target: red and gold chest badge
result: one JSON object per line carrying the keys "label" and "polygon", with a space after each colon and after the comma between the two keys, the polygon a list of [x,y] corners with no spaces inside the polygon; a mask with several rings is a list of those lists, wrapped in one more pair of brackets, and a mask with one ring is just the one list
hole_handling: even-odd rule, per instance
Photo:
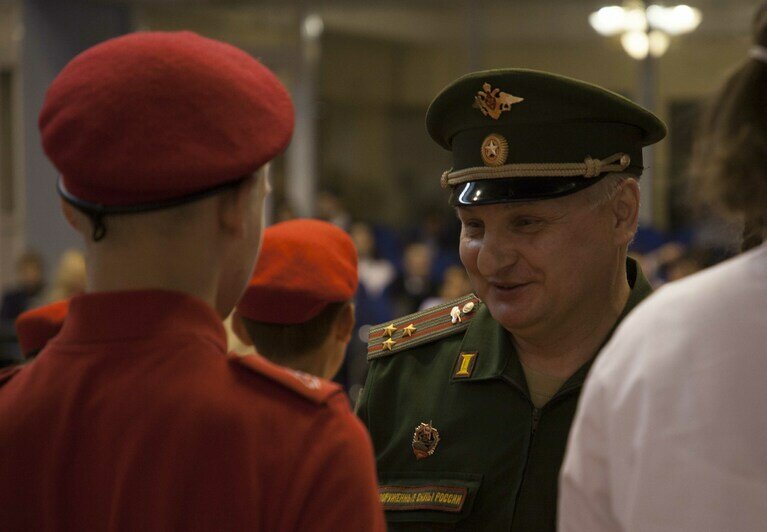
{"label": "red and gold chest badge", "polygon": [[512,105],[524,101],[524,99],[501,91],[497,88],[493,89],[489,83],[483,83],[483,91],[478,91],[474,99],[473,107],[479,109],[483,115],[488,116],[496,120],[498,120],[503,112],[509,111]]}
{"label": "red and gold chest badge", "polygon": [[434,454],[436,448],[440,440],[439,431],[431,425],[431,422],[427,423],[420,423],[415,429],[412,442],[412,448],[418,460],[426,458]]}

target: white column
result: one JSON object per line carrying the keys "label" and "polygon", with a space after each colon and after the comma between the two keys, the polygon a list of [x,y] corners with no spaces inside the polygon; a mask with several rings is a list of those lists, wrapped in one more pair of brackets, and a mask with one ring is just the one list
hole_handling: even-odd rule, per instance
{"label": "white column", "polygon": [[321,50],[321,36],[323,29],[323,23],[319,15],[312,13],[304,13],[300,19],[300,44],[299,57],[292,89],[292,95],[296,112],[296,119],[294,135],[286,158],[286,195],[290,205],[298,215],[306,217],[314,214],[314,210],[318,173],[317,140],[317,129],[316,125],[319,66]]}

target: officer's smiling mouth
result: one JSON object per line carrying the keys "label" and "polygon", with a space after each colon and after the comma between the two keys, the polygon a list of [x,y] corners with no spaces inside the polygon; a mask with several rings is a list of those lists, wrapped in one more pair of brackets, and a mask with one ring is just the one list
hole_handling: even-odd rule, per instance
{"label": "officer's smiling mouth", "polygon": [[491,282],[489,284],[491,288],[498,291],[502,293],[512,293],[515,291],[528,286],[532,284],[532,282],[518,283],[497,283]]}

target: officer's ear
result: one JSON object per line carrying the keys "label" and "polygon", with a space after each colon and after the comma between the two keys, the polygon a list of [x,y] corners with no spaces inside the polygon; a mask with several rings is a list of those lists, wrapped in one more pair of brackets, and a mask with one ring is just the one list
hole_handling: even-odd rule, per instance
{"label": "officer's ear", "polygon": [[615,237],[617,245],[627,246],[633,238],[636,232],[638,224],[640,200],[640,192],[639,185],[636,179],[628,178],[621,182],[612,202],[612,209],[614,221]]}

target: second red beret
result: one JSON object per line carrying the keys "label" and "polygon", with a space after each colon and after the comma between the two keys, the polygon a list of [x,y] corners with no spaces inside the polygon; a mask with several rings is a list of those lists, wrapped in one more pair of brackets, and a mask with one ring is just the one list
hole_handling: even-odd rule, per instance
{"label": "second red beret", "polygon": [[54,337],[58,334],[68,313],[69,300],[65,300],[24,312],[18,316],[15,322],[15,327],[20,347],[24,356],[28,358],[36,354]]}
{"label": "second red beret", "polygon": [[358,285],[357,254],[351,238],[341,229],[327,222],[309,219],[299,219],[276,224],[265,229],[261,252],[249,285],[237,308],[237,312],[243,317],[260,322],[276,324],[295,324],[302,323],[316,316],[330,303],[347,301],[353,298]]}

